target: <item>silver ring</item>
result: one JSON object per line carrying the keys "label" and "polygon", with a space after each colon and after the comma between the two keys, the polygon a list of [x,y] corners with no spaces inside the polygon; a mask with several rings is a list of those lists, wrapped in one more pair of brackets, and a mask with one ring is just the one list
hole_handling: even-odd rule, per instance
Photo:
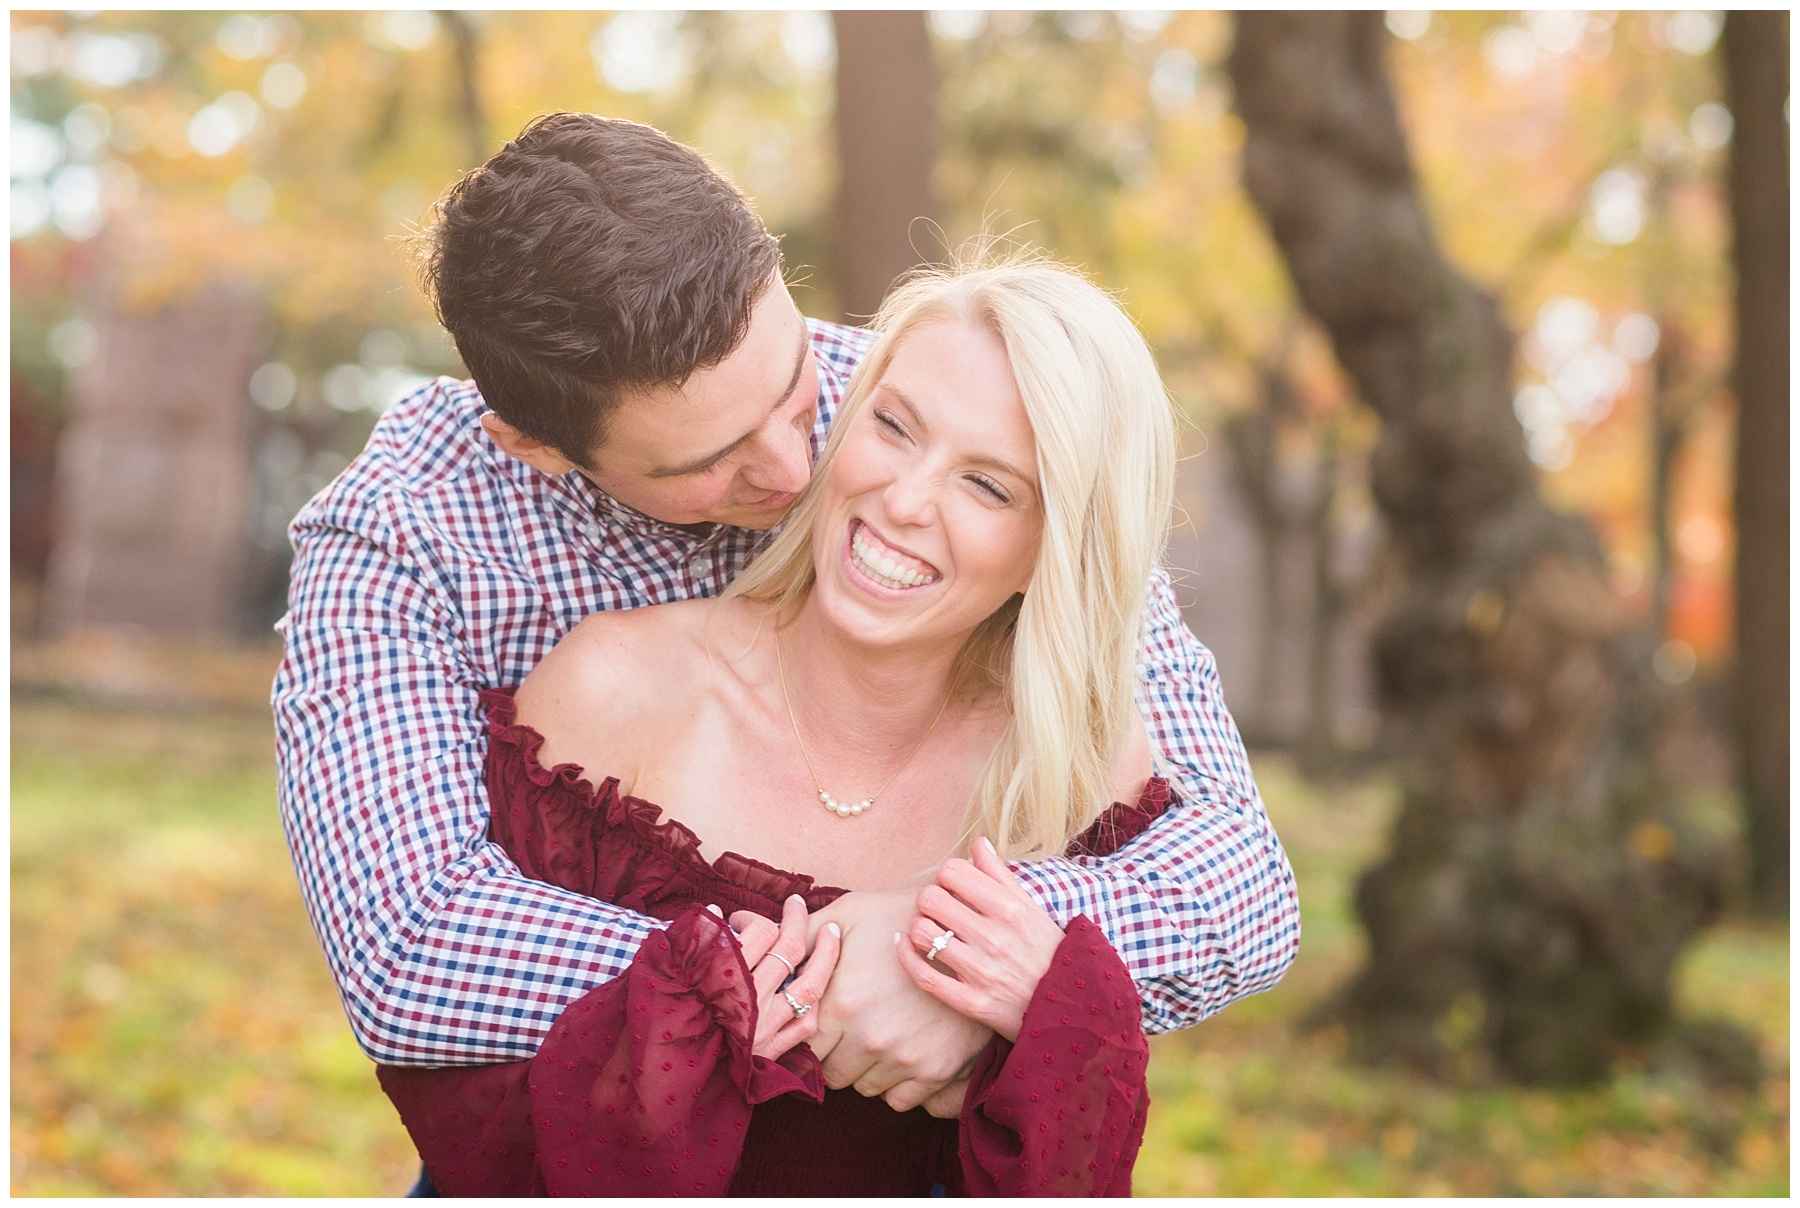
{"label": "silver ring", "polygon": [[789,992],[783,991],[782,995],[794,1013],[795,1020],[803,1018],[813,1007],[802,1002]]}
{"label": "silver ring", "polygon": [[794,965],[777,952],[772,950],[765,954],[779,961],[789,970],[788,977],[796,976],[797,971]]}
{"label": "silver ring", "polygon": [[949,942],[955,937],[953,931],[947,929],[934,939],[925,955],[925,959],[929,961],[935,960],[948,946]]}

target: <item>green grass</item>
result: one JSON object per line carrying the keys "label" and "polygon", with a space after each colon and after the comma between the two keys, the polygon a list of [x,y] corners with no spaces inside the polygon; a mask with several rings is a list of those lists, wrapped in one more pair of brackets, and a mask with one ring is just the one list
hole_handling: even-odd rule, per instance
{"label": "green grass", "polygon": [[270,733],[267,720],[96,712],[15,702],[12,740],[12,1191],[32,1195],[392,1195],[404,1190],[417,1168],[411,1146],[350,1034],[302,907],[275,813]]}
{"label": "green grass", "polygon": [[[234,715],[105,711],[20,699],[12,717],[12,1191],[20,1195],[398,1195],[417,1170],[411,1146],[351,1038],[301,906],[275,814],[268,720]],[[1763,1035],[1772,1075],[1753,1093],[1716,1093],[1673,1076],[1623,1070],[1602,1087],[1558,1093],[1492,1086],[1449,1087],[1345,1062],[1342,1034],[1297,1025],[1356,964],[1362,941],[1347,906],[1354,874],[1379,848],[1390,804],[1380,784],[1323,792],[1297,779],[1280,760],[1258,760],[1259,777],[1301,879],[1305,944],[1294,969],[1276,990],[1243,1001],[1196,1029],[1153,1042],[1151,1122],[1136,1181],[1139,1195],[1412,1194],[1785,1194],[1787,1189],[1787,943],[1785,929],[1733,925],[1710,934],[1687,955],[1679,990],[1687,1012],[1735,1017]]]}

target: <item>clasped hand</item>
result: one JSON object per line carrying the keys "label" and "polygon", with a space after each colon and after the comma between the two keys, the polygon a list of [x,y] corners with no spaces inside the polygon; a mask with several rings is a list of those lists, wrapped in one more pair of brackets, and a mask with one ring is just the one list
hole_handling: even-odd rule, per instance
{"label": "clasped hand", "polygon": [[[798,897],[788,900],[780,929],[763,917],[742,910],[732,916],[760,994],[756,1052],[770,1059],[807,1040],[822,1058],[827,1085],[882,1098],[898,1111],[922,1105],[940,1118],[957,1116],[971,1066],[994,1032],[1014,1040],[1026,1009],[1064,934],[1019,883],[984,838],[968,860],[948,859],[924,888],[850,893],[809,915]],[[783,965],[763,959],[771,950],[801,969],[785,992],[810,1008],[800,1019],[782,995]],[[954,933],[929,962],[924,955],[945,931]],[[803,966],[799,961],[808,931],[813,947]]]}

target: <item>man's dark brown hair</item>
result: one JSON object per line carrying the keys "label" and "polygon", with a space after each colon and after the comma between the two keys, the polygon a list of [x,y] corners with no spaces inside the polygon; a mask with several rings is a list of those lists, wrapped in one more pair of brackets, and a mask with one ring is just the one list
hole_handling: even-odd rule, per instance
{"label": "man's dark brown hair", "polygon": [[753,307],[775,276],[780,248],[738,190],[698,154],[646,125],[566,111],[538,117],[487,162],[458,181],[442,199],[421,247],[423,284],[488,405],[507,423],[585,467],[621,397],[632,390],[680,384],[696,370],[716,365],[744,339]]}

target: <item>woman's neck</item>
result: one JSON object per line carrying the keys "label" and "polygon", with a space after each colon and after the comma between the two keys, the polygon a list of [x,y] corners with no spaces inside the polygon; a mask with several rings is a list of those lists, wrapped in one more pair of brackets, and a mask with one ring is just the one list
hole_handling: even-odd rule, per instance
{"label": "woman's neck", "polygon": [[834,768],[864,760],[885,761],[916,746],[945,706],[947,690],[962,642],[925,646],[874,647],[856,642],[820,616],[810,596],[794,620],[777,635],[786,699],[823,776],[822,752]]}

